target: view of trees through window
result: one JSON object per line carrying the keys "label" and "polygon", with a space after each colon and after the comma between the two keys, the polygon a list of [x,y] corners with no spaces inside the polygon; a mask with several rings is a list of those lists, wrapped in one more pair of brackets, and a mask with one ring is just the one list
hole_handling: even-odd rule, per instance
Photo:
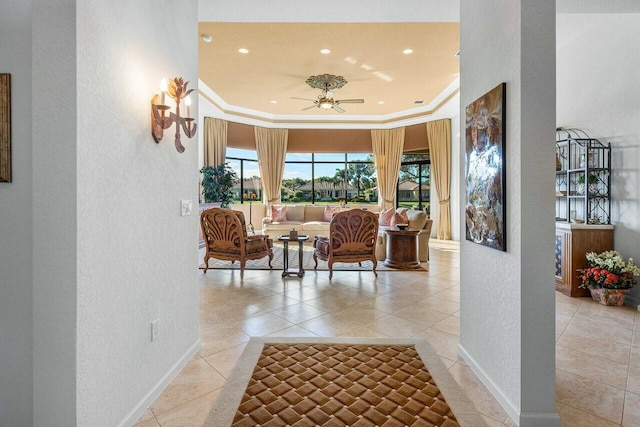
{"label": "view of trees through window", "polygon": [[[377,180],[373,158],[373,154],[363,153],[288,153],[286,157],[281,196],[283,203],[339,204],[344,203],[377,204]],[[397,206],[402,207],[410,207],[429,210],[430,163],[428,154],[418,154],[404,153],[402,160],[397,191]],[[227,148],[227,161],[241,179],[234,189],[234,201],[241,203],[253,200],[257,201],[262,200],[262,183],[255,151]]]}

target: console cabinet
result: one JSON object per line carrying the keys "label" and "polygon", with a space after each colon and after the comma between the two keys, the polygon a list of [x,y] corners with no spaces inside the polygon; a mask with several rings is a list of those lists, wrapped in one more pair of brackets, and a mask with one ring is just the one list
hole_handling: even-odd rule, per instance
{"label": "console cabinet", "polygon": [[577,269],[585,267],[587,263],[585,255],[588,252],[601,252],[613,249],[613,233],[614,227],[610,225],[575,224],[562,222],[556,222],[555,251],[555,278],[556,290],[568,296],[575,297],[590,296],[588,289],[578,288],[581,282],[578,276]]}

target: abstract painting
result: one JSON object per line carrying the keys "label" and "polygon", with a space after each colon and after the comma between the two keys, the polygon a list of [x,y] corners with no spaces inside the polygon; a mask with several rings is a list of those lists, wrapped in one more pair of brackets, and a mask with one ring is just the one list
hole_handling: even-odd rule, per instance
{"label": "abstract painting", "polygon": [[499,250],[506,251],[505,155],[506,84],[502,83],[467,106],[466,111],[466,200],[465,212],[466,240]]}

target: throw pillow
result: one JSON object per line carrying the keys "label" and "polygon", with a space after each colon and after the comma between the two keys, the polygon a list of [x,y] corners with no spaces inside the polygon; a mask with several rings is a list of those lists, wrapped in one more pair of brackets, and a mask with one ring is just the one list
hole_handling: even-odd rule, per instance
{"label": "throw pillow", "polygon": [[409,229],[414,230],[420,230],[424,228],[428,219],[425,211],[412,209],[406,211],[409,221]]}
{"label": "throw pillow", "polygon": [[272,222],[286,222],[287,220],[286,210],[286,206],[281,206],[277,207],[272,205],[271,208],[271,212]]}
{"label": "throw pillow", "polygon": [[398,212],[395,212],[391,220],[391,226],[395,226],[398,224],[408,224],[409,221],[408,218],[406,211],[402,211]]}
{"label": "throw pillow", "polygon": [[379,225],[382,226],[389,226],[391,225],[391,221],[394,215],[396,209],[390,208],[382,211],[381,211],[379,219]]}
{"label": "throw pillow", "polygon": [[324,211],[323,218],[323,222],[330,222],[332,219],[334,214],[340,212],[340,207],[338,206],[332,206],[326,205]]}

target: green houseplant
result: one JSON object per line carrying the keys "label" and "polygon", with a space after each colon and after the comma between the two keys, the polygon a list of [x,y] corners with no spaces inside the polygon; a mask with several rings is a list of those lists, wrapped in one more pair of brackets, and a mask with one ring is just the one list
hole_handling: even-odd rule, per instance
{"label": "green houseplant", "polygon": [[[589,174],[587,179],[585,175],[581,175],[576,179],[577,186],[577,190],[578,194],[585,194],[585,190],[588,188],[589,193],[590,194],[595,195],[599,193],[598,187],[599,177],[595,174]],[[588,187],[587,186],[586,180],[588,183]]]}
{"label": "green houseplant", "polygon": [[200,171],[203,175],[202,186],[204,201],[208,203],[220,202],[220,207],[224,208],[228,208],[233,199],[233,186],[238,183],[239,179],[236,173],[227,162],[214,167],[210,166],[203,167]]}

